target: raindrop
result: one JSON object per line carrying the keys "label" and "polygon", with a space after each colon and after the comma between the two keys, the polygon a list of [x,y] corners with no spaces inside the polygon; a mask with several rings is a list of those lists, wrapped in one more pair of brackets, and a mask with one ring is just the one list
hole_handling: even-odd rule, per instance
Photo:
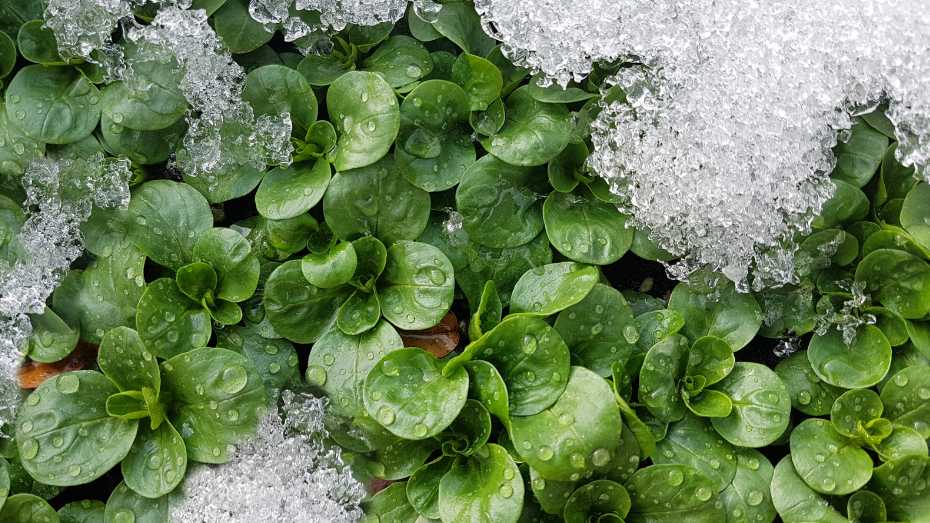
{"label": "raindrop", "polygon": [[80,381],[78,377],[72,374],[63,374],[56,379],[56,389],[63,394],[72,394],[78,391],[80,385]]}
{"label": "raindrop", "polygon": [[228,394],[235,394],[241,391],[246,387],[248,380],[248,375],[246,369],[243,367],[238,365],[234,365],[223,371],[222,380],[221,386],[222,390]]}

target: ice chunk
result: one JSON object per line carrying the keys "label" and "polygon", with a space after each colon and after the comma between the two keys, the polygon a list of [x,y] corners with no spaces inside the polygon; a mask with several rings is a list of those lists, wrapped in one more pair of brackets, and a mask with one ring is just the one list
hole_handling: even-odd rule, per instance
{"label": "ice chunk", "polygon": [[625,99],[609,98],[593,126],[591,168],[609,182],[635,226],[646,230],[659,246],[682,258],[669,268],[673,277],[682,278],[707,265],[738,283],[741,291],[794,281],[795,237],[806,232],[834,188],[828,177],[836,162],[832,151],[838,133],[851,128],[851,117],[885,103],[900,145],[897,154],[903,165],[915,165],[930,181],[930,7],[923,0],[875,0],[747,2],[721,2],[713,0],[579,0],[569,9],[555,0],[475,0],[487,32],[502,40],[509,58],[560,83],[583,79],[597,62],[605,62],[605,71],[617,70],[607,83],[622,87]]}
{"label": "ice chunk", "polygon": [[201,10],[186,10],[168,5],[160,9],[150,25],[132,27],[125,33],[129,40],[139,45],[141,60],[168,57],[177,62],[183,73],[180,88],[191,107],[188,117],[189,130],[183,141],[184,151],[179,155],[178,166],[186,175],[204,176],[213,183],[219,174],[246,165],[262,170],[269,165],[289,165],[292,148],[290,141],[291,125],[289,114],[256,117],[250,105],[241,99],[245,72],[233,59],[209,24],[207,14]]}
{"label": "ice chunk", "polygon": [[822,300],[818,308],[825,307],[817,317],[815,331],[818,335],[823,336],[831,329],[835,329],[840,332],[846,345],[851,346],[855,341],[858,328],[865,325],[873,325],[878,321],[875,315],[862,310],[871,305],[871,298],[866,292],[866,283],[859,281],[839,281],[835,283],[842,289],[849,293],[850,297],[842,302],[837,310],[830,301]]}
{"label": "ice chunk", "polygon": [[171,520],[211,523],[251,523],[257,521],[308,523],[347,523],[357,521],[362,515],[359,505],[365,490],[353,478],[341,459],[339,448],[323,442],[326,432],[323,422],[327,400],[285,390],[282,395],[280,412],[272,412],[264,418],[254,439],[239,446],[229,463],[219,466],[198,465],[190,469],[184,483],[170,501]]}
{"label": "ice chunk", "polygon": [[129,160],[106,157],[99,153],[89,158],[41,158],[31,163],[24,172],[23,183],[27,196],[25,207],[28,217],[14,240],[18,244],[12,251],[14,259],[0,259],[0,424],[9,421],[16,404],[8,402],[13,386],[9,382],[23,356],[19,354],[32,331],[28,314],[39,314],[45,310],[45,303],[73,262],[82,252],[80,226],[89,217],[93,207],[127,207],[130,197],[128,182],[131,175]]}
{"label": "ice chunk", "polygon": [[67,59],[78,58],[92,60],[92,53],[97,50],[112,49],[112,34],[121,19],[132,16],[133,3],[129,0],[49,0],[45,13],[45,25],[54,32],[58,45],[60,54]]}

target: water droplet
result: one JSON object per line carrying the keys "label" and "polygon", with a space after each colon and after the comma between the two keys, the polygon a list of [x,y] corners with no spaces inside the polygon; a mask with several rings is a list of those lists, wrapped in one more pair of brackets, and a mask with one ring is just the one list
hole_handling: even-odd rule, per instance
{"label": "water droplet", "polygon": [[802,405],[806,405],[810,404],[812,398],[811,397],[810,393],[806,391],[801,391],[798,395],[798,403]]}
{"label": "water droplet", "polygon": [[598,448],[592,453],[591,460],[594,466],[598,467],[602,467],[608,464],[611,458],[610,452],[606,449],[602,448]]}
{"label": "water droplet", "polygon": [[822,480],[822,485],[823,490],[828,491],[832,491],[836,488],[836,483],[834,479],[827,477]]}
{"label": "water droplet", "polygon": [[28,439],[22,443],[21,448],[21,453],[22,457],[28,460],[36,457],[38,453],[39,449],[39,445],[37,441],[33,439]]}
{"label": "water droplet", "polygon": [[392,409],[388,407],[381,407],[378,412],[378,422],[384,426],[388,426],[392,424],[395,420],[395,415]]}
{"label": "water droplet", "polygon": [[711,490],[705,487],[699,487],[695,492],[695,497],[700,501],[704,502],[709,500],[712,496]]}
{"label": "water droplet", "polygon": [[363,91],[360,96],[360,99],[362,103],[366,103],[369,99],[369,94],[367,91]]}
{"label": "water droplet", "polygon": [[385,360],[381,365],[382,373],[387,376],[394,377],[398,376],[400,372],[399,367],[391,360]]}
{"label": "water droplet", "polygon": [[426,437],[428,433],[428,428],[423,423],[417,423],[413,428],[413,435],[418,438]]}
{"label": "water droplet", "polygon": [[72,394],[78,391],[80,385],[80,381],[78,377],[72,374],[61,374],[56,381],[56,389],[63,394]]}
{"label": "water droplet", "polygon": [[280,364],[274,362],[270,364],[269,363],[268,372],[271,374],[276,374],[280,372],[281,368]]}
{"label": "water droplet", "polygon": [[586,467],[586,460],[584,456],[578,453],[573,453],[570,457],[570,461],[571,465],[575,468],[582,469]]}
{"label": "water droplet", "polygon": [[764,498],[764,494],[760,491],[756,490],[753,490],[748,493],[746,500],[747,504],[751,506],[758,506],[763,502]]}
{"label": "water droplet", "polygon": [[151,469],[156,470],[160,468],[163,464],[163,458],[158,454],[154,454],[150,456],[147,462],[147,466]]}
{"label": "water droplet", "polygon": [[554,455],[553,450],[547,446],[543,446],[538,449],[537,454],[538,458],[543,461],[549,461]]}
{"label": "water droplet", "polygon": [[246,387],[248,380],[248,375],[246,369],[238,365],[234,365],[223,371],[222,380],[221,386],[222,390],[228,394],[235,394],[241,391]]}
{"label": "water droplet", "polygon": [[684,481],[684,477],[682,472],[676,468],[669,471],[668,478],[667,478],[669,485],[673,486],[673,487],[681,485]]}
{"label": "water droplet", "polygon": [[902,373],[898,373],[893,379],[894,383],[899,386],[903,387],[907,385],[909,381],[908,377]]}
{"label": "water droplet", "polygon": [[546,485],[545,479],[541,478],[536,478],[532,480],[532,486],[533,490],[537,491],[541,491],[545,489]]}
{"label": "water droplet", "polygon": [[509,485],[505,484],[500,487],[499,492],[500,496],[504,498],[510,498],[513,494],[513,488]]}
{"label": "water droplet", "polygon": [[116,523],[134,523],[136,519],[134,513],[130,510],[127,509],[118,511],[114,517],[113,522]]}
{"label": "water droplet", "polygon": [[238,411],[234,409],[230,409],[227,413],[227,419],[231,422],[237,422],[240,416]]}

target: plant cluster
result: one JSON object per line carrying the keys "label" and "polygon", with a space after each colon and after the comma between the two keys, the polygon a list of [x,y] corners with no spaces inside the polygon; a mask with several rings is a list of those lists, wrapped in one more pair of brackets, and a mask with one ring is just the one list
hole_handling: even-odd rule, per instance
{"label": "plant cluster", "polygon": [[[34,314],[20,383],[29,390],[0,450],[0,521],[163,522],[192,463],[225,464],[286,389],[304,389],[328,397],[328,436],[370,494],[363,504],[368,522],[691,522],[930,521],[930,190],[896,161],[894,130],[881,112],[864,115],[836,150],[835,191],[797,251],[795,284],[748,294],[720,275],[704,270],[673,286],[659,275],[670,256],[628,224],[607,184],[587,169],[591,125],[603,99],[623,101],[623,91],[601,88],[607,69],[569,87],[547,86],[507,60],[468,2],[449,1],[428,21],[411,10],[399,23],[348,27],[326,38],[310,34],[319,53],[302,56],[271,27],[251,19],[247,0],[194,1],[208,12],[216,32],[246,72],[241,95],[257,115],[290,115],[292,163],[263,170],[246,165],[212,174],[210,182],[175,171],[189,106],[173,85],[171,59],[135,71],[158,81],[141,93],[110,79],[93,63],[59,57],[55,34],[43,26],[41,2],[14,2],[0,8],[0,78],[4,78],[0,126],[0,259],[8,263],[20,250],[18,232],[28,214],[21,185],[37,159],[120,157],[132,161],[132,197],[126,209],[96,208],[81,229],[86,249],[40,315]],[[441,327],[451,325],[465,341],[440,349]],[[135,24],[150,22],[152,6],[137,8]],[[90,498],[51,508],[71,491]],[[781,361],[771,354],[777,342],[792,348]]]}

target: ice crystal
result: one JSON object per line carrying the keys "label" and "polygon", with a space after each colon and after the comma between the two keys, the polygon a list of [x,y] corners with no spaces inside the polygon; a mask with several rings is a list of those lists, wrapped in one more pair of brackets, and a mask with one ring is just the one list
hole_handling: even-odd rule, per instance
{"label": "ice crystal", "polygon": [[866,286],[865,282],[857,281],[837,281],[837,285],[849,293],[849,297],[839,304],[839,308],[835,307],[831,301],[823,300],[818,304],[819,314],[816,319],[815,333],[823,337],[832,327],[840,332],[844,342],[847,346],[851,346],[855,341],[858,329],[865,325],[871,325],[877,322],[876,316],[863,310],[871,304],[871,298],[865,291]]}
{"label": "ice crystal", "polygon": [[251,523],[257,521],[306,523],[336,523],[357,521],[362,515],[359,504],[364,494],[363,488],[352,477],[347,467],[342,462],[338,448],[323,442],[326,434],[323,422],[327,400],[285,390],[281,399],[281,413],[273,412],[264,418],[254,439],[239,446],[230,462],[220,466],[199,465],[191,469],[181,488],[171,499],[171,515],[173,521],[205,523]]}
{"label": "ice crystal", "polygon": [[785,339],[779,340],[773,350],[773,353],[777,358],[782,359],[786,358],[796,352],[800,349],[800,339],[796,337],[790,337]]}
{"label": "ice crystal", "polygon": [[623,89],[626,98],[606,103],[593,128],[594,153],[589,163],[624,199],[624,207],[661,247],[683,258],[670,272],[680,279],[704,264],[720,270],[744,289],[793,281],[794,236],[805,231],[833,190],[827,178],[836,161],[832,153],[838,131],[851,128],[851,116],[885,102],[899,142],[898,159],[905,165],[918,165],[930,180],[930,11],[923,0],[724,2],[709,0],[579,0],[569,9],[556,0],[475,0],[487,32],[503,41],[504,52],[514,61],[562,84],[585,78],[599,61],[610,67],[625,66],[607,82]]}
{"label": "ice crystal", "polygon": [[245,72],[233,59],[209,24],[207,14],[201,10],[184,10],[174,6],[165,6],[159,10],[151,24],[129,28],[126,37],[141,47],[144,58],[169,58],[176,61],[183,73],[180,88],[190,105],[188,120],[189,129],[183,141],[184,151],[179,156],[178,165],[185,174],[192,176],[204,176],[214,183],[220,174],[246,165],[261,170],[268,166],[289,164],[292,149],[290,142],[291,124],[289,114],[256,116],[251,106],[241,98]]}
{"label": "ice crystal", "polygon": [[126,207],[129,201],[130,162],[126,159],[106,158],[101,153],[89,158],[41,158],[31,163],[24,172],[23,183],[27,196],[25,207],[28,216],[14,240],[16,248],[11,250],[13,258],[0,260],[0,424],[7,420],[15,405],[7,402],[10,386],[7,382],[10,369],[15,369],[22,356],[20,352],[31,332],[28,314],[41,314],[45,309],[45,303],[73,262],[82,252],[80,226],[88,218],[93,207]]}

